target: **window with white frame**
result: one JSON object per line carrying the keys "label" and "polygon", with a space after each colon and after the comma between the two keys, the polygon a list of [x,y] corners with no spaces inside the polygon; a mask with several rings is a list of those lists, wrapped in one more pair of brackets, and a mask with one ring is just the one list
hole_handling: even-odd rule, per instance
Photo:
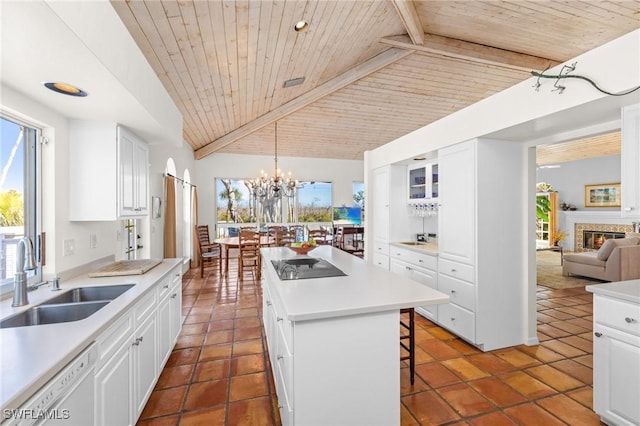
{"label": "window with white frame", "polygon": [[26,271],[30,281],[41,281],[41,264],[40,253],[41,241],[38,234],[39,230],[39,214],[38,210],[41,204],[38,196],[39,190],[39,141],[40,131],[36,127],[1,114],[0,119],[1,130],[0,175],[0,283],[3,292],[10,290],[16,269],[16,258],[18,242],[21,238],[27,237],[33,242],[36,264],[36,270]]}

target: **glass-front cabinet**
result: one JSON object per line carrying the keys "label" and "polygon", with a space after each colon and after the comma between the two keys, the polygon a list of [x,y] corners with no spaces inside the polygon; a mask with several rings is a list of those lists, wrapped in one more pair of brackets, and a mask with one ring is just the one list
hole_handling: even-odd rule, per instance
{"label": "glass-front cabinet", "polygon": [[410,203],[423,201],[437,199],[439,195],[438,176],[438,164],[434,163],[421,163],[408,167],[408,198]]}

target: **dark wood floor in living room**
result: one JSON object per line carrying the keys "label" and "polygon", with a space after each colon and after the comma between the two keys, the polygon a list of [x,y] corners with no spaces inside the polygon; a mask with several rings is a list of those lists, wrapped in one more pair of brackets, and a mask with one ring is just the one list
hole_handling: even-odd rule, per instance
{"label": "dark wood floor in living room", "polygon": [[[401,369],[401,425],[600,425],[599,417],[592,411],[592,295],[580,287],[559,290],[539,286],[537,293],[539,346],[520,346],[487,352],[482,352],[422,317],[417,316],[416,346],[416,378],[414,386],[410,385],[408,364],[398,362]],[[261,318],[261,288],[248,270],[243,281],[237,280],[237,269],[232,260],[228,279],[220,279],[212,268],[202,280],[197,269],[189,270],[183,278],[183,313],[186,317],[178,342],[138,423],[142,425],[280,425],[274,386],[269,367]]]}

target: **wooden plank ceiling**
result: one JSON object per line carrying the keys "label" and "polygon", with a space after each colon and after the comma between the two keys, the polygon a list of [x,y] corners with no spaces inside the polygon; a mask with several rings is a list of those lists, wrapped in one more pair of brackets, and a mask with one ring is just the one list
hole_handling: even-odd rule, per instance
{"label": "wooden plank ceiling", "polygon": [[[199,159],[216,152],[272,155],[275,143],[274,122],[278,122],[278,155],[284,156],[362,159],[364,150],[370,150],[529,78],[531,70],[539,70],[572,58],[640,27],[639,2],[626,0],[510,1],[478,0],[474,1],[348,0],[290,1],[224,0],[201,1],[112,0],[112,4],[184,116],[184,138]],[[305,32],[294,32],[293,25],[302,18],[310,24]],[[284,81],[304,76],[303,84],[285,88]]]}

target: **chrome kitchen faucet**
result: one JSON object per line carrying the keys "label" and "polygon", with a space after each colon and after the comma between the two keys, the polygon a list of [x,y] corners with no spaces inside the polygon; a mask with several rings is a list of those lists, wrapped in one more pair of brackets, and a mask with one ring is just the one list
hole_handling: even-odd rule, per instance
{"label": "chrome kitchen faucet", "polygon": [[14,282],[14,290],[12,307],[17,307],[29,304],[27,292],[27,275],[25,271],[34,270],[36,267],[33,250],[33,244],[29,237],[23,237],[18,242],[16,252],[16,258]]}

